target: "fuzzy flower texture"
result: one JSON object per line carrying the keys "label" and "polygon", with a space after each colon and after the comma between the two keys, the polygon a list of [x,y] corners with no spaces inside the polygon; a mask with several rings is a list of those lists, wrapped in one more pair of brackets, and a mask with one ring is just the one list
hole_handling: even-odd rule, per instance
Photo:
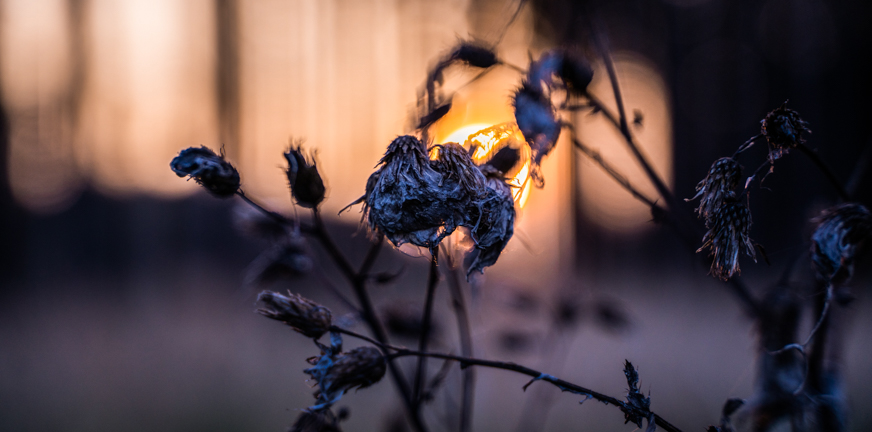
{"label": "fuzzy flower texture", "polygon": [[468,228],[475,243],[474,256],[468,274],[494,264],[513,233],[515,214],[513,196],[501,175],[475,165],[464,148],[455,143],[437,145],[438,157],[431,161],[426,145],[415,137],[407,135],[392,140],[374,173],[368,178],[364,200],[364,217],[372,231],[382,233],[396,246],[408,243],[435,251],[441,241],[460,227]]}

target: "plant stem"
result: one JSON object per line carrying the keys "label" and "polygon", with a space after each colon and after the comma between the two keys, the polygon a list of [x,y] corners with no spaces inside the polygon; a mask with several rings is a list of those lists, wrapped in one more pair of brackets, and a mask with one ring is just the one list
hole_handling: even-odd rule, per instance
{"label": "plant stem", "polygon": [[[450,252],[445,247],[443,251],[447,265],[447,278],[452,298],[452,305],[457,322],[462,356],[471,358],[474,354],[468,313],[457,267]],[[470,430],[472,421],[472,410],[475,379],[474,368],[463,369],[463,385],[462,390],[460,424],[459,432],[466,432]]]}
{"label": "plant stem", "polygon": [[[430,261],[430,266],[425,303],[422,320],[422,327],[419,340],[418,351],[426,352],[429,343],[432,317],[432,313],[435,291],[439,280],[437,263],[438,261],[438,248],[431,249],[433,254]],[[414,400],[416,409],[420,410],[422,399],[423,386],[426,378],[426,357],[419,357],[417,365],[413,391]]]}
{"label": "plant stem", "polygon": [[439,353],[414,351],[404,348],[381,344],[365,336],[333,326],[331,330],[374,343],[384,349],[389,349],[396,352],[388,357],[391,359],[408,356],[427,357],[458,361],[461,367],[479,366],[505,370],[516,372],[551,384],[564,391],[587,396],[608,405],[612,405],[646,418],[653,417],[657,425],[669,432],[681,432],[680,430],[658,415],[652,412],[636,408],[618,399],[563,380],[524,366],[509,362],[487,360]]}
{"label": "plant stem", "polygon": [[819,156],[819,155],[804,144],[800,143],[797,147],[800,151],[808,157],[824,175],[827,179],[835,188],[842,200],[848,202],[852,201],[851,196],[846,190],[840,181],[836,178],[834,174]]}

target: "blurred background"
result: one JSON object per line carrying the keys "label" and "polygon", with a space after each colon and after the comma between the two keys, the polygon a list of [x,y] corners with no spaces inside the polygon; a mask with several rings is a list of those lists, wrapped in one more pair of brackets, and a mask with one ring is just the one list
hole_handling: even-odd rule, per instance
{"label": "blurred background", "polygon": [[[759,132],[760,119],[787,99],[813,129],[808,142],[844,182],[859,182],[859,202],[870,204],[869,174],[851,177],[870,144],[872,68],[865,60],[872,44],[866,2],[801,0],[734,1],[712,0],[526,1],[519,11],[519,0],[123,0],[2,0],[0,10],[0,430],[211,430],[284,430],[312,400],[303,360],[319,352],[304,338],[251,312],[259,289],[292,290],[327,304],[339,315],[349,312],[326,285],[349,291],[317,244],[305,245],[312,271],[290,280],[250,283],[251,262],[270,246],[239,231],[251,215],[235,199],[219,200],[169,171],[169,161],[183,148],[202,145],[223,150],[240,172],[246,194],[287,215],[309,216],[290,202],[282,155],[293,138],[313,150],[329,189],[323,209],[330,228],[355,263],[361,259],[367,242],[356,210],[334,216],[363,193],[364,184],[390,140],[413,129],[415,108],[428,68],[462,37],[496,45],[501,59],[522,67],[549,47],[582,45],[588,30],[578,16],[593,16],[606,32],[629,113],[639,119],[632,129],[656,169],[680,197],[690,197],[711,163]],[[476,356],[516,361],[611,395],[624,394],[623,359],[629,359],[641,368],[643,391],[652,393],[652,409],[686,431],[717,423],[724,400],[753,394],[755,347],[753,328],[723,284],[709,276],[691,246],[677,239],[669,228],[652,223],[650,213],[562,140],[544,162],[545,189],[532,188],[520,202],[516,234],[502,257],[469,292]],[[766,246],[772,265],[742,260],[743,279],[757,293],[776,282],[784,267],[808,248],[809,220],[838,197],[808,159],[797,153],[780,161],[764,188],[751,193],[752,237]],[[479,370],[473,430],[631,430],[620,411],[542,385],[521,391],[525,378],[507,372]],[[498,67],[469,85],[475,71],[457,70],[447,75],[445,87],[457,91],[451,111],[433,127],[436,142],[460,140],[472,131],[513,119],[510,97],[522,77],[509,67]],[[872,428],[870,368],[872,306],[864,292],[869,283],[868,259],[857,270],[844,358],[852,431]],[[394,282],[371,287],[378,307],[386,311],[421,307],[426,278],[427,259],[391,249],[379,258],[377,271],[404,271]],[[388,381],[342,399],[351,412],[345,430],[398,430],[399,403]],[[596,115],[572,116],[581,137],[651,197],[656,195],[612,128]],[[434,430],[453,430],[461,380],[455,370],[425,415]],[[458,351],[446,288],[437,292],[438,350]],[[596,60],[591,91],[613,107],[609,83]],[[766,149],[759,145],[744,165],[747,173],[761,162]],[[792,279],[809,284],[808,261],[802,259]],[[415,344],[398,333],[397,343]]]}

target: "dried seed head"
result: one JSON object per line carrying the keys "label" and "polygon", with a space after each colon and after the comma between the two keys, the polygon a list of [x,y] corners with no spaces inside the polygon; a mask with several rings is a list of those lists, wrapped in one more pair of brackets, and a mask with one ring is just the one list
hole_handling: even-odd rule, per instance
{"label": "dried seed head", "polygon": [[770,148],[769,157],[771,161],[775,160],[788,153],[789,149],[795,147],[799,144],[805,142],[803,134],[812,132],[808,129],[808,123],[801,119],[797,112],[786,107],[787,100],[780,107],[770,112],[766,116],[761,122],[761,133],[765,136]]}
{"label": "dried seed head", "polygon": [[717,160],[713,163],[706,177],[696,185],[697,194],[692,199],[686,199],[687,202],[701,197],[700,204],[696,211],[700,217],[705,217],[707,220],[712,217],[717,209],[720,208],[727,196],[732,195],[734,190],[738,185],[742,170],[742,166],[734,159],[729,157],[725,157]]}
{"label": "dried seed head", "polygon": [[320,404],[312,408],[319,408],[328,407],[338,401],[346,391],[355,388],[365,388],[377,382],[384,376],[386,369],[386,361],[379,350],[373,347],[366,346],[357,348],[343,354],[328,352],[311,360],[315,366],[303,371],[317,381],[319,389],[316,394]]}
{"label": "dried seed head", "polygon": [[329,309],[300,296],[289,292],[287,296],[271,291],[263,291],[258,296],[258,301],[264,303],[266,307],[256,310],[262,315],[285,323],[304,335],[315,339],[319,338],[330,329],[332,322],[332,315]]}
{"label": "dried seed head", "polygon": [[545,186],[540,170],[541,159],[552,150],[558,139],[561,129],[560,125],[553,107],[550,101],[542,91],[540,83],[525,81],[515,94],[513,99],[516,122],[532,151],[531,175],[537,187]]}
{"label": "dried seed head", "polygon": [[232,165],[224,160],[223,155],[218,155],[204,146],[199,148],[191,147],[183,150],[170,163],[171,169],[180,177],[189,176],[215,196],[224,198],[232,196],[236,193],[240,185],[240,178],[238,173]]}
{"label": "dried seed head", "polygon": [[487,194],[483,201],[468,212],[464,226],[468,227],[475,246],[468,254],[467,258],[468,264],[467,276],[476,271],[483,274],[483,269],[494,264],[513,235],[515,215],[514,202],[510,188],[506,183],[501,172],[484,164],[480,169],[487,177]]}
{"label": "dried seed head", "polygon": [[643,417],[640,413],[647,413],[650,409],[650,397],[645,397],[639,388],[639,376],[638,372],[629,360],[625,360],[624,372],[627,380],[628,386],[627,403],[628,407],[620,407],[625,415],[625,423],[632,422],[641,429]]}
{"label": "dried seed head", "polygon": [[823,211],[820,215],[812,221],[818,224],[812,236],[812,244],[811,251],[813,264],[819,278],[824,281],[829,281],[841,282],[852,277],[854,261],[858,251],[872,235],[872,214],[862,205],[851,203],[847,203]]}
{"label": "dried seed head", "polygon": [[457,143],[448,143],[435,146],[439,149],[437,160],[431,161],[431,166],[443,176],[442,188],[450,198],[468,197],[470,199],[478,199],[486,193],[486,179],[473,162],[467,151]]}
{"label": "dried seed head", "polygon": [[431,166],[426,146],[416,138],[408,135],[396,138],[389,146],[376,172],[369,177],[364,203],[364,216],[368,221],[371,230],[382,232],[396,247],[406,243],[429,248],[437,246],[443,237],[453,232],[456,227],[456,209],[445,205],[448,193],[443,188],[443,175]]}
{"label": "dried seed head", "polygon": [[497,64],[498,60],[496,54],[491,49],[471,41],[462,41],[454,50],[449,57],[450,59],[464,62],[471,66],[481,68],[488,68]]}
{"label": "dried seed head", "polygon": [[339,419],[328,409],[323,410],[304,410],[298,417],[295,422],[287,432],[342,432],[338,425]]}
{"label": "dried seed head", "polygon": [[740,272],[738,257],[740,250],[756,261],[755,247],[749,237],[749,231],[751,224],[751,218],[749,210],[742,204],[730,195],[721,206],[707,222],[708,230],[703,239],[703,245],[696,251],[699,252],[708,247],[713,258],[710,273],[723,280],[727,280],[735,274]]}
{"label": "dried seed head", "polygon": [[314,161],[309,161],[312,157],[307,158],[303,153],[301,145],[297,143],[296,147],[292,146],[284,155],[288,163],[287,176],[291,190],[292,195],[299,206],[307,208],[315,208],[322,202],[325,196],[326,189]]}

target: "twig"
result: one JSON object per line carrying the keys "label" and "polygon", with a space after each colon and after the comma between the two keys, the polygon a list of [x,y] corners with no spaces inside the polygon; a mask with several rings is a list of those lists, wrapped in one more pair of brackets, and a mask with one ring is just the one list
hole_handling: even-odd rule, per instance
{"label": "twig", "polygon": [[[280,214],[269,210],[247,197],[241,189],[236,191],[236,195],[249,205],[271,218],[280,224],[284,225],[293,226],[296,222]],[[312,231],[311,227],[301,225],[301,230],[304,232],[310,232]]]}
{"label": "twig", "polygon": [[758,134],[749,139],[738,148],[734,153],[731,158],[735,159],[743,152],[747,150],[755,144],[756,140],[762,137],[762,134]]}
{"label": "twig", "polygon": [[[426,352],[429,343],[435,290],[438,284],[438,248],[430,249],[433,253],[430,262],[430,266],[425,303],[422,320],[422,327],[419,340],[418,351]],[[426,376],[426,358],[419,357],[417,365],[413,390],[413,394],[416,408],[420,410],[422,391]]]}
{"label": "twig", "polygon": [[[443,245],[444,258],[447,265],[447,278],[452,298],[452,305],[457,322],[462,355],[469,358],[474,356],[470,322],[466,305],[456,264],[449,250]],[[459,432],[466,432],[470,430],[472,419],[472,410],[475,379],[474,369],[470,368],[463,370],[463,382],[461,403],[460,427]]]}
{"label": "twig", "polygon": [[523,7],[527,0],[520,0],[516,10],[508,22],[506,23],[496,41],[494,44],[494,47],[498,46],[501,42],[508,30],[518,17]]}
{"label": "twig", "polygon": [[851,194],[848,193],[840,181],[836,178],[834,174],[818,155],[803,143],[799,143],[797,147],[800,151],[808,157],[824,175],[830,183],[834,186],[840,197],[844,201],[851,202]]}
{"label": "twig", "polygon": [[655,202],[643,194],[637,189],[619,172],[605,161],[602,157],[599,152],[587,146],[577,139],[573,138],[573,142],[576,147],[604,170],[615,181],[634,197],[652,208],[659,207]]}
{"label": "twig", "polygon": [[606,404],[618,407],[624,411],[628,411],[646,418],[653,416],[657,425],[669,432],[681,432],[679,429],[658,415],[647,410],[642,410],[616,398],[589,389],[563,380],[530,368],[510,362],[495,361],[440,353],[415,351],[404,348],[378,343],[372,339],[348,330],[333,326],[331,330],[364,340],[386,349],[396,351],[388,357],[391,360],[402,357],[411,356],[435,358],[458,361],[461,367],[480,366],[511,371],[532,377],[535,381],[539,380],[547,382],[566,392],[587,396]]}

